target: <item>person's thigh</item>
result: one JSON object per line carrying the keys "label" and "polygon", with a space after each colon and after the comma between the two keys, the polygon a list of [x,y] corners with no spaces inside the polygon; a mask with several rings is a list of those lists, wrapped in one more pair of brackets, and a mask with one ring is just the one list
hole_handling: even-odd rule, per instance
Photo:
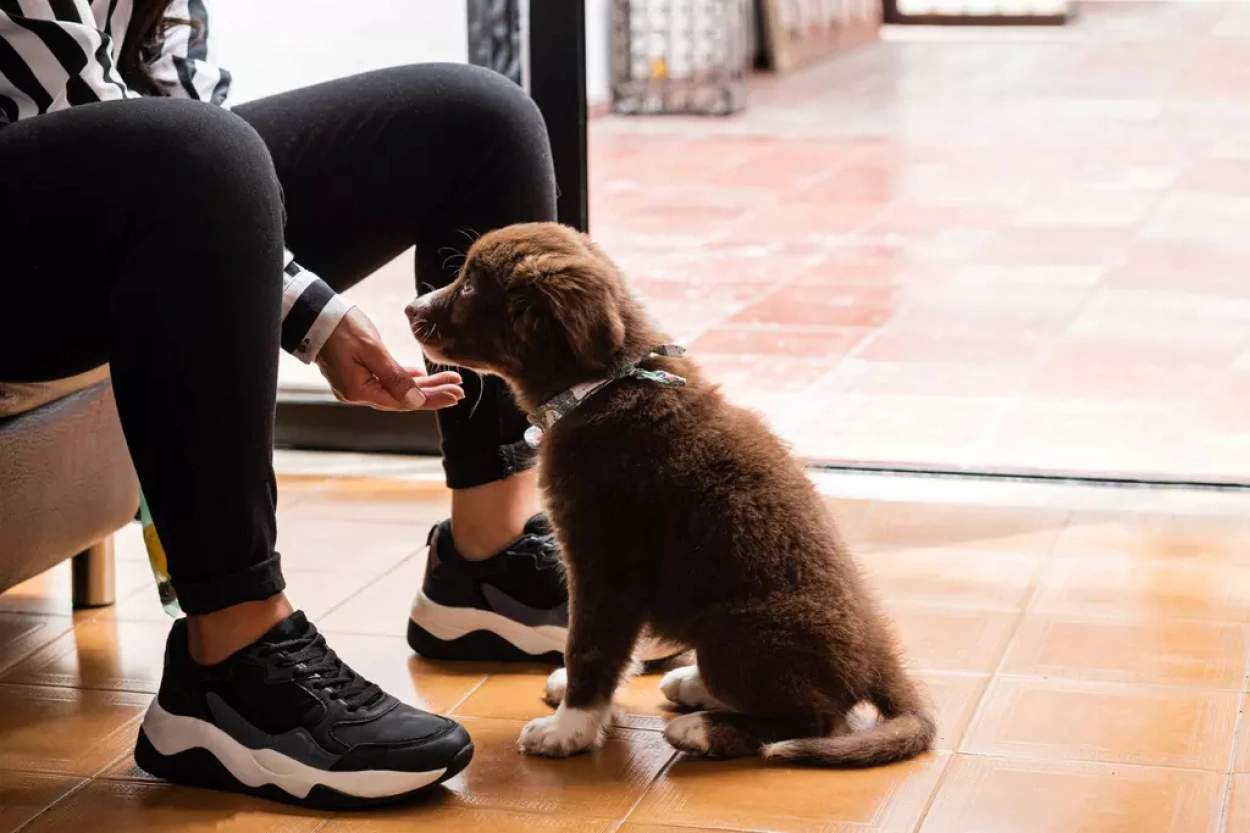
{"label": "person's thigh", "polygon": [[453,278],[458,259],[474,236],[511,223],[555,219],[555,186],[545,127],[536,107],[518,86],[494,72],[463,64],[424,64],[380,70],[312,86],[240,105],[234,109],[258,131],[269,147],[284,191],[287,213],[286,243],[299,262],[339,290],[358,282],[413,245],[418,246],[418,279],[436,287]]}

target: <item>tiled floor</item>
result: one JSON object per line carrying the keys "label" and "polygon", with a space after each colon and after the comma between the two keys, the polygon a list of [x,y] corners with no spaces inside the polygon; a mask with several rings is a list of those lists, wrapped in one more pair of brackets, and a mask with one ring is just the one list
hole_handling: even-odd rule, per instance
{"label": "tiled floor", "polygon": [[[607,118],[591,124],[592,232],[623,264],[657,316],[723,381],[732,396],[765,411],[804,455],[813,459],[965,469],[1070,471],[1250,480],[1250,128],[1250,5],[1213,3],[1086,4],[1077,22],[1061,31],[988,32],[876,44],[809,72],[756,84],[747,113],[732,119]],[[399,311],[411,293],[410,267],[402,265],[356,292],[398,350],[414,351]]]}
{"label": "tiled floor", "polygon": [[[328,818],[247,799],[161,785],[137,770],[129,757],[137,722],[160,677],[160,646],[169,625],[156,603],[136,529],[126,529],[120,540],[120,603],[113,609],[72,613],[63,569],[0,596],[0,832],[78,830],[401,831],[543,831],[551,833],[690,833],[691,829],[842,833],[1250,833],[1250,727],[1243,725],[1250,651],[1250,495],[1048,487],[889,478],[818,479],[833,511],[898,625],[911,665],[928,689],[941,727],[937,751],[911,763],[859,773],[687,760],[673,753],[659,734],[666,718],[654,677],[637,679],[621,697],[626,713],[608,746],[597,755],[559,762],[521,758],[513,744],[523,721],[546,712],[539,699],[545,668],[431,663],[412,656],[402,636],[407,608],[420,574],[423,529],[446,510],[446,494],[409,464],[408,479],[326,479],[307,474],[281,477],[281,542],[294,600],[314,613],[335,644],[360,670],[408,701],[456,716],[469,727],[479,746],[474,764],[444,791],[419,806],[373,814]],[[279,456],[286,471],[316,469],[316,456]]]}

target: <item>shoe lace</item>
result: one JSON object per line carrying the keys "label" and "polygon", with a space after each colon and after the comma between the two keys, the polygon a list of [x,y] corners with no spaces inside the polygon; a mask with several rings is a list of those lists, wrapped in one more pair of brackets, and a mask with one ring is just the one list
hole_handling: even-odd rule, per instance
{"label": "shoe lace", "polygon": [[562,567],[560,559],[560,548],[553,535],[549,534],[528,534],[521,537],[513,547],[512,552],[529,554],[533,557],[539,570],[547,570],[558,569]]}
{"label": "shoe lace", "polygon": [[323,691],[331,698],[343,702],[351,712],[371,705],[383,696],[382,690],[349,667],[328,645],[321,634],[311,630],[307,634],[289,639],[265,644],[259,649],[262,657],[272,656],[280,667],[294,668],[294,678],[314,691]]}

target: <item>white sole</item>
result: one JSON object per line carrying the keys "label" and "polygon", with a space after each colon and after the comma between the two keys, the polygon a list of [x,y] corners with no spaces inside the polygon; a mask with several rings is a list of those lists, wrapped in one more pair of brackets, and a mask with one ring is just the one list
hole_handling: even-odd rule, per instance
{"label": "white sole", "polygon": [[271,783],[297,799],[305,799],[315,786],[323,786],[345,795],[365,799],[379,799],[406,794],[437,782],[447,770],[441,769],[425,772],[403,772],[383,770],[344,772],[321,770],[302,763],[271,749],[252,749],[243,745],[216,726],[203,720],[169,713],[154,698],[143,720],[143,733],[156,751],[167,758],[195,748],[206,749],[243,785],[255,789]]}
{"label": "white sole", "polygon": [[526,654],[539,656],[552,652],[563,653],[567,644],[568,628],[554,625],[530,627],[493,612],[473,608],[449,607],[435,602],[419,590],[411,610],[411,621],[440,641],[453,641],[474,632],[486,631],[495,634]]}

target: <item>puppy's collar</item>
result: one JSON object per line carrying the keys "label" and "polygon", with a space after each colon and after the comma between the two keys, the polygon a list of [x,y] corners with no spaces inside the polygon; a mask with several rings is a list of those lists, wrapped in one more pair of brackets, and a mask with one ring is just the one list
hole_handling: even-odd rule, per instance
{"label": "puppy's collar", "polygon": [[[627,378],[648,381],[664,386],[681,387],[686,385],[686,378],[660,370],[646,370],[635,364],[625,368],[609,378],[578,384],[547,401],[528,414],[528,420],[532,425],[523,435],[528,445],[537,449],[544,432],[594,394],[616,381]],[[685,349],[675,344],[663,344],[650,351],[644,359],[656,356],[679,357],[685,354]]]}

